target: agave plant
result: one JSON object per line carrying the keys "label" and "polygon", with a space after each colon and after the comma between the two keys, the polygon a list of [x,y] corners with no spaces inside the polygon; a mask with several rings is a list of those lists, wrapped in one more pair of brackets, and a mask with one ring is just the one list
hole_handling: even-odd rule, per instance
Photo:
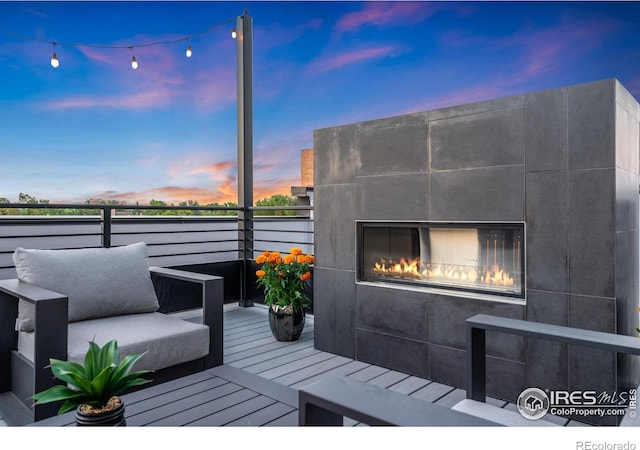
{"label": "agave plant", "polygon": [[113,396],[118,396],[131,387],[141,385],[152,381],[141,377],[153,371],[147,370],[131,372],[133,366],[145,353],[134,355],[126,355],[118,364],[119,354],[117,341],[113,340],[105,344],[102,348],[93,341],[89,342],[89,349],[85,357],[84,365],[77,363],[50,358],[50,367],[54,377],[66,383],[67,385],[56,385],[33,396],[36,404],[42,404],[65,400],[57,414],[61,414],[74,409],[83,404],[87,404],[95,408],[103,408]]}

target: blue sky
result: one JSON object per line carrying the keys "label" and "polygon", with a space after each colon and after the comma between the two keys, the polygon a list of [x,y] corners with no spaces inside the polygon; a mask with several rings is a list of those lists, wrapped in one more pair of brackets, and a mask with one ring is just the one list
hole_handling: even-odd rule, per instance
{"label": "blue sky", "polygon": [[[16,201],[20,191],[53,202],[82,202],[91,198],[145,203],[152,199],[176,203],[187,199],[204,203],[236,201],[236,43],[229,35],[237,17],[246,7],[254,22],[254,155],[255,199],[289,191],[300,182],[300,149],[311,148],[315,129],[490,99],[609,78],[618,78],[636,98],[640,98],[640,2],[194,2],[0,2],[0,196]],[[61,66],[55,70],[49,65],[54,40]],[[140,68],[131,70],[131,45]],[[184,57],[189,35],[194,56]],[[178,41],[149,47],[145,44]]]}

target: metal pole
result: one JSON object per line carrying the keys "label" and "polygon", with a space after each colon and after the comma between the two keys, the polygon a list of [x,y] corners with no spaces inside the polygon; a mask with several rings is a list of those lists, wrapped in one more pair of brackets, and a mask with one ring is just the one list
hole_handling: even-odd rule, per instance
{"label": "metal pole", "polygon": [[253,204],[253,119],[252,96],[252,19],[245,8],[243,15],[236,18],[237,60],[237,72],[238,148],[237,168],[238,174],[238,216],[241,265],[241,281],[239,305],[247,307],[253,305],[252,301],[248,299],[248,275],[250,267],[250,262],[253,258],[253,212],[250,208]]}
{"label": "metal pole", "polygon": [[112,214],[112,210],[109,206],[104,206],[101,210],[101,241],[102,247],[107,248],[111,247],[111,236]]}

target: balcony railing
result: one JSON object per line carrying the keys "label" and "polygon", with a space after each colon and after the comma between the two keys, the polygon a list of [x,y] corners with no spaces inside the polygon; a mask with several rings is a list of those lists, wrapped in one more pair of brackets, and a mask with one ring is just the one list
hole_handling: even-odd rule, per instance
{"label": "balcony railing", "polygon": [[[148,244],[150,264],[163,267],[200,267],[235,262],[241,271],[253,270],[252,261],[244,261],[243,255],[253,258],[265,250],[286,252],[293,246],[301,247],[305,253],[313,253],[313,208],[309,206],[259,207],[247,208],[252,214],[237,214],[244,209],[236,207],[111,205],[1,204],[0,209],[38,210],[39,215],[0,215],[0,279],[16,278],[12,257],[15,248],[61,249],[92,248],[118,246],[143,241]],[[246,285],[238,290],[240,296],[255,292],[254,280],[249,273],[237,278]],[[275,212],[279,210],[295,211],[299,214],[293,216],[255,215],[258,211]],[[41,215],[47,212],[61,209],[82,212],[77,215]],[[249,237],[245,242],[244,235]]]}

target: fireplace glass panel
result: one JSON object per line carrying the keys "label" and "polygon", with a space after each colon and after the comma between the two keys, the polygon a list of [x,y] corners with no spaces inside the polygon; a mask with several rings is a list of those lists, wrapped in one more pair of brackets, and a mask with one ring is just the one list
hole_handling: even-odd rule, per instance
{"label": "fireplace glass panel", "polygon": [[477,224],[436,224],[432,223],[400,224],[367,223],[359,222],[358,227],[359,279],[363,281],[379,281],[420,285],[449,289],[501,295],[524,299],[524,224],[487,223]]}

